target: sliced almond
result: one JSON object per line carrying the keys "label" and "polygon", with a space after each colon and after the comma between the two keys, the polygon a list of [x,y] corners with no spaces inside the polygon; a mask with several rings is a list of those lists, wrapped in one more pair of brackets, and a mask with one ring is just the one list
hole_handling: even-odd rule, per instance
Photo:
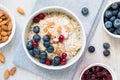
{"label": "sliced almond", "polygon": [[48,26],[51,27],[52,27],[56,24],[53,22],[48,22]]}
{"label": "sliced almond", "polygon": [[62,32],[62,29],[60,25],[57,29],[57,32],[60,33]]}
{"label": "sliced almond", "polygon": [[47,36],[51,37],[51,34],[48,30],[47,35]]}
{"label": "sliced almond", "polygon": [[8,79],[10,75],[10,73],[7,69],[4,73],[4,79]]}
{"label": "sliced almond", "polygon": [[13,67],[10,71],[10,75],[14,76],[12,75],[14,75],[16,71],[16,67]]}
{"label": "sliced almond", "polygon": [[65,24],[64,28],[68,33],[70,30],[70,28],[66,25]]}
{"label": "sliced almond", "polygon": [[7,36],[7,32],[3,31],[1,31],[1,36],[4,36],[2,37]]}
{"label": "sliced almond", "polygon": [[62,51],[61,51],[59,47],[57,47],[55,53],[59,55],[60,55]]}
{"label": "sliced almond", "polygon": [[22,8],[18,7],[17,10],[17,12],[21,14],[22,15],[24,15],[24,10]]}
{"label": "sliced almond", "polygon": [[0,54],[0,61],[1,63],[5,63],[5,56],[2,54]]}
{"label": "sliced almond", "polygon": [[43,30],[45,33],[49,31],[48,30],[46,26]]}

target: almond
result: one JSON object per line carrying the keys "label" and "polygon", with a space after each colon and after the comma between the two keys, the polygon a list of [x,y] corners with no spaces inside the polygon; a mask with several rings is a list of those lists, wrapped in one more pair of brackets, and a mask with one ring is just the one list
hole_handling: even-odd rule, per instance
{"label": "almond", "polygon": [[8,79],[10,75],[9,71],[7,69],[4,73],[4,79]]}
{"label": "almond", "polygon": [[3,31],[1,32],[1,36],[4,36],[2,37],[7,36],[7,32]]}
{"label": "almond", "polygon": [[2,30],[7,31],[8,29],[9,28],[5,25],[3,25],[1,26]]}
{"label": "almond", "polygon": [[62,29],[60,25],[57,29],[57,32],[60,33],[62,32]]}
{"label": "almond", "polygon": [[3,11],[1,9],[0,12],[0,17],[4,15]]}
{"label": "almond", "polygon": [[21,14],[22,15],[24,15],[24,10],[23,9],[19,7],[18,9],[17,7],[17,12]]}
{"label": "almond", "polygon": [[1,41],[2,37],[0,34],[0,39]]}
{"label": "almond", "polygon": [[59,55],[60,55],[62,51],[61,51],[59,47],[57,47],[55,53]]}
{"label": "almond", "polygon": [[51,34],[48,30],[47,35],[47,36],[51,37]]}
{"label": "almond", "polygon": [[56,24],[53,22],[49,22],[48,25],[50,27],[52,27]]}
{"label": "almond", "polygon": [[70,30],[70,28],[66,25],[65,24],[64,28],[68,33]]}
{"label": "almond", "polygon": [[0,61],[1,63],[5,63],[5,56],[2,54],[0,54]]}
{"label": "almond", "polygon": [[2,19],[0,17],[0,22],[2,22]]}
{"label": "almond", "polygon": [[46,26],[43,30],[45,33],[49,31],[48,30]]}
{"label": "almond", "polygon": [[1,22],[0,23],[1,26],[6,24],[8,21],[9,20],[4,20]]}
{"label": "almond", "polygon": [[11,31],[8,31],[7,34],[9,37],[11,35]]}
{"label": "almond", "polygon": [[14,76],[12,75],[14,75],[16,71],[16,67],[13,67],[10,71],[10,75]]}
{"label": "almond", "polygon": [[12,29],[12,24],[11,20],[8,24],[8,30],[11,31]]}
{"label": "almond", "polygon": [[52,40],[54,38],[56,38],[56,36],[52,34],[51,36]]}
{"label": "almond", "polygon": [[1,43],[6,42],[8,40],[8,36],[5,36],[4,38],[3,36],[0,42]]}

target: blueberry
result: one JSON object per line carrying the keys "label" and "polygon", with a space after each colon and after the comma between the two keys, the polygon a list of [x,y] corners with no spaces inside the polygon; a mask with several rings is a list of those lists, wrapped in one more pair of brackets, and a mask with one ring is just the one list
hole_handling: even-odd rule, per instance
{"label": "blueberry", "polygon": [[93,46],[89,46],[88,51],[92,53],[95,51],[95,47]]}
{"label": "blueberry", "polygon": [[47,58],[47,53],[44,51],[43,50],[40,54],[40,58],[45,59]]}
{"label": "blueberry", "polygon": [[110,19],[111,22],[115,22],[113,21],[117,18],[114,16],[113,15]]}
{"label": "blueberry", "polygon": [[34,47],[33,52],[36,56],[40,55],[40,51],[41,53],[40,49],[36,48],[35,49]]}
{"label": "blueberry", "polygon": [[43,59],[41,58],[40,57],[39,62],[45,64],[46,60],[47,59]]}
{"label": "blueberry", "polygon": [[120,34],[120,28],[118,28],[117,30],[116,28],[116,32],[119,36]]}
{"label": "blueberry", "polygon": [[82,7],[81,13],[84,15],[88,15],[89,13],[89,12],[88,8],[84,7],[83,9]]}
{"label": "blueberry", "polygon": [[105,21],[105,27],[107,28],[111,28],[112,26],[112,22],[111,21],[107,21],[106,23]]}
{"label": "blueberry", "polygon": [[112,9],[117,9],[118,8],[118,4],[116,3],[112,3],[111,6]]}
{"label": "blueberry", "polygon": [[115,19],[114,23],[113,24],[115,28],[120,28],[120,19]]}
{"label": "blueberry", "polygon": [[116,16],[118,14],[118,10],[113,10],[112,13],[113,16]]}
{"label": "blueberry", "polygon": [[116,30],[112,33],[116,35],[117,35],[117,31]]}
{"label": "blueberry", "polygon": [[112,12],[108,10],[108,12],[107,10],[104,15],[107,19],[108,18],[112,17]]}
{"label": "blueberry", "polygon": [[34,47],[32,47],[32,42],[30,41],[29,40],[26,44],[27,49],[30,50]]}
{"label": "blueberry", "polygon": [[33,38],[35,42],[39,42],[41,39],[41,37],[37,34],[36,33],[33,37]]}
{"label": "blueberry", "polygon": [[39,26],[34,26],[33,30],[35,33],[39,33],[40,29]]}
{"label": "blueberry", "polygon": [[115,31],[115,28],[112,27],[112,28],[107,29],[112,33]]}
{"label": "blueberry", "polygon": [[49,42],[50,41],[50,37],[48,36],[43,36],[43,41],[45,42]]}
{"label": "blueberry", "polygon": [[103,48],[105,49],[109,49],[110,48],[110,44],[105,42],[104,44],[103,42]]}
{"label": "blueberry", "polygon": [[50,42],[44,42],[43,46],[44,45],[47,49],[50,45]]}
{"label": "blueberry", "polygon": [[33,50],[29,50],[29,54],[34,57],[35,55],[33,52]]}
{"label": "blueberry", "polygon": [[104,50],[103,53],[104,56],[109,56],[110,55],[110,51],[108,50]]}
{"label": "blueberry", "polygon": [[49,46],[47,49],[48,54],[49,53],[52,53],[54,51],[54,47],[53,46]]}
{"label": "blueberry", "polygon": [[120,11],[117,16],[120,20]]}
{"label": "blueberry", "polygon": [[55,56],[52,62],[53,65],[56,66],[60,64],[61,58],[59,56]]}

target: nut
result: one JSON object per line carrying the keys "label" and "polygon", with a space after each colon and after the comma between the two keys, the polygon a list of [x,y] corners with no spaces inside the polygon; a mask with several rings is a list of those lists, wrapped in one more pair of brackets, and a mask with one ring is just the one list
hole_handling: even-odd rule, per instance
{"label": "nut", "polygon": [[8,40],[8,36],[5,36],[4,38],[3,36],[0,42],[1,43],[2,43]]}
{"label": "nut", "polygon": [[10,73],[7,69],[4,73],[4,79],[8,79],[10,75]]}
{"label": "nut", "polygon": [[60,25],[57,29],[57,32],[60,33],[62,32],[62,29]]}
{"label": "nut", "polygon": [[10,75],[14,76],[12,75],[14,75],[16,71],[16,67],[13,67],[10,71]]}
{"label": "nut", "polygon": [[70,30],[70,28],[66,25],[65,24],[64,28],[68,33]]}
{"label": "nut", "polygon": [[61,51],[59,47],[57,47],[55,53],[59,55],[60,55],[62,51]]}
{"label": "nut", "polygon": [[22,15],[24,15],[24,10],[22,8],[18,7],[17,10],[17,12],[21,14]]}
{"label": "nut", "polygon": [[7,32],[3,31],[1,32],[1,36],[5,37],[6,35],[7,37]]}
{"label": "nut", "polygon": [[52,27],[56,24],[53,22],[48,22],[48,26],[51,27]]}
{"label": "nut", "polygon": [[0,17],[4,15],[3,11],[1,9],[0,12]]}
{"label": "nut", "polygon": [[0,61],[1,63],[5,63],[5,58],[3,54],[0,54]]}
{"label": "nut", "polygon": [[2,30],[7,31],[8,29],[9,28],[5,25],[3,25],[1,26]]}
{"label": "nut", "polygon": [[8,24],[8,30],[11,31],[12,29],[12,24],[11,20]]}
{"label": "nut", "polygon": [[11,31],[8,31],[7,34],[9,37],[11,35]]}

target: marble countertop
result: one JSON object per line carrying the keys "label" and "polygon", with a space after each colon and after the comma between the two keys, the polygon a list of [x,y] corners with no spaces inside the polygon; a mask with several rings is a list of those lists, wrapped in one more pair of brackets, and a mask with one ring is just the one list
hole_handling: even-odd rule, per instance
{"label": "marble countertop", "polygon": [[[88,63],[99,62],[101,62],[106,64],[110,66],[116,73],[119,78],[120,74],[120,71],[119,73],[120,67],[119,69],[120,62],[119,64],[120,57],[119,59],[120,55],[120,50],[119,43],[120,45],[120,40],[116,39],[113,38],[107,35],[104,30],[103,31],[101,20],[100,22],[93,38],[92,37],[91,45],[94,45],[96,47],[96,51],[95,54],[91,54],[87,53],[86,52],[85,57],[82,62],[83,63],[84,61],[84,64],[86,63],[92,58],[91,62]],[[24,0],[17,0],[19,1],[13,0],[0,0],[0,4],[2,4],[10,9],[14,15],[16,20],[17,26],[16,33],[13,39],[10,44],[9,44],[1,49],[0,48],[0,52],[4,53],[5,57],[6,57],[6,61],[5,64],[1,64],[0,62],[0,80],[4,80],[3,78],[3,74],[6,69],[9,69],[13,67],[14,65],[12,61],[13,61],[13,58],[15,53],[14,49],[15,50],[17,46],[16,44],[18,44],[18,38],[21,39],[21,34],[18,32],[21,32],[22,34],[23,29],[24,28],[20,27],[25,25],[25,20],[27,19],[31,12],[36,1],[37,0],[32,0],[28,1]],[[9,78],[9,80],[27,80],[25,79],[30,80],[45,80],[44,78],[37,76],[18,67],[17,66],[17,71],[15,75]],[[109,42],[111,45],[111,55],[108,57],[107,58],[102,55],[102,50],[103,52],[102,44],[105,42]],[[25,13],[25,15],[23,16],[17,13],[16,8],[19,7],[20,7],[24,9]],[[109,3],[114,0],[108,0],[108,4]],[[86,66],[84,65],[81,67]],[[10,47],[11,45],[12,47],[12,48]]]}

